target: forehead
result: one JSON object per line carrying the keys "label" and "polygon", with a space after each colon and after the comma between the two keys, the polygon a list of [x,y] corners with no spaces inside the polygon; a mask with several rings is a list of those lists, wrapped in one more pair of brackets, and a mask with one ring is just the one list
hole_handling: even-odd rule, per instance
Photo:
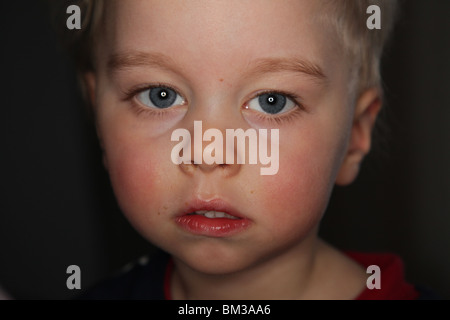
{"label": "forehead", "polygon": [[143,52],[162,53],[183,65],[213,67],[219,72],[231,71],[231,66],[244,68],[254,60],[260,58],[299,57],[320,66],[329,72],[337,65],[336,44],[330,40],[330,34],[317,17],[321,14],[320,1],[300,0],[275,1],[271,0],[225,0],[204,1],[198,0],[183,1],[179,0],[116,0],[107,2],[106,17],[106,50],[109,55],[113,55],[135,51]]}

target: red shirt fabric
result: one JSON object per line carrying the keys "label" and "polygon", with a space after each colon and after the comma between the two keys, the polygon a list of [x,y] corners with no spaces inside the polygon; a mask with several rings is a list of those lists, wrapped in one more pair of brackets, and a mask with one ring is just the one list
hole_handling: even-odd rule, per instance
{"label": "red shirt fabric", "polygon": [[[355,300],[414,300],[419,297],[419,293],[414,286],[406,282],[404,276],[404,268],[402,260],[396,255],[389,253],[372,253],[346,252],[347,255],[361,265],[366,269],[371,265],[377,265],[380,269],[380,289],[371,289],[367,288],[361,292]],[[170,279],[173,267],[173,260],[170,259],[165,270],[164,285],[164,296],[166,300],[171,300],[170,283]],[[370,272],[367,277],[370,278]]]}
{"label": "red shirt fabric", "polygon": [[[414,286],[405,281],[404,272],[404,268],[402,260],[397,255],[389,253],[372,253],[350,252],[346,252],[347,255],[361,265],[366,269],[371,265],[377,265],[380,269],[380,289],[370,289],[366,287],[355,300],[415,300],[419,298],[419,293]],[[370,277],[370,272],[367,276]]]}

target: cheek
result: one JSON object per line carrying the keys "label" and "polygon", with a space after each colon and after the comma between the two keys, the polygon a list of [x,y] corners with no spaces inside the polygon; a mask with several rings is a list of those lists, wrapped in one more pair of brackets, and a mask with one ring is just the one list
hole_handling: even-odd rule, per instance
{"label": "cheek", "polygon": [[286,235],[293,234],[297,235],[307,233],[322,217],[327,206],[330,195],[334,185],[337,164],[339,160],[342,143],[339,139],[332,140],[323,138],[331,136],[323,132],[318,132],[322,134],[311,134],[300,139],[283,139],[284,144],[280,143],[280,166],[277,175],[265,177],[266,181],[261,182],[262,202],[262,208],[269,210],[268,216],[271,227],[279,233]]}
{"label": "cheek", "polygon": [[164,206],[165,196],[170,193],[174,180],[170,176],[171,168],[173,165],[170,161],[170,150],[166,140],[162,137],[158,138],[139,138],[139,135],[127,134],[123,132],[117,131],[109,134],[104,142],[105,156],[108,171],[113,189],[118,202],[123,212],[134,226],[145,225],[154,221],[158,216]]}
{"label": "cheek", "polygon": [[284,161],[285,167],[281,168],[282,161],[280,161],[280,169],[277,175],[269,178],[262,190],[264,197],[263,207],[270,211],[268,214],[271,226],[286,235],[289,234],[289,229],[293,232],[302,232],[302,230],[308,230],[322,215],[325,208],[325,202],[329,195],[329,185],[323,175],[318,173],[317,164],[309,162],[307,157],[296,157],[295,161]]}
{"label": "cheek", "polygon": [[172,128],[183,115],[184,111],[175,112],[162,121],[158,119],[140,117],[126,104],[118,104],[114,99],[114,94],[106,89],[102,93],[97,114],[98,133],[103,145],[105,163],[116,198],[123,212],[135,226],[140,221],[144,223],[149,221],[154,222],[158,215],[166,211],[167,198],[177,182],[174,178],[175,166],[171,161],[171,154],[172,146],[171,139]]}
{"label": "cheek", "polygon": [[[142,199],[141,193],[145,190],[148,197],[157,197],[157,190],[155,187],[160,179],[159,175],[160,169],[158,166],[159,162],[156,156],[145,152],[135,150],[131,147],[121,150],[120,154],[113,155],[106,150],[106,153],[111,181],[119,201],[122,206],[132,204],[139,206]],[[151,202],[152,198],[147,200]]]}

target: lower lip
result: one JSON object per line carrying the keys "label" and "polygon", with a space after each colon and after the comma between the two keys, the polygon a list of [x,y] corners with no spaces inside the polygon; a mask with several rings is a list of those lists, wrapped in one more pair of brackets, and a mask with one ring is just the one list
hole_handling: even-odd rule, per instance
{"label": "lower lip", "polygon": [[250,224],[250,220],[246,219],[213,218],[208,218],[202,215],[185,215],[176,218],[176,223],[180,226],[185,230],[191,233],[196,235],[200,235],[212,237],[226,237],[231,236],[240,232],[248,228]]}

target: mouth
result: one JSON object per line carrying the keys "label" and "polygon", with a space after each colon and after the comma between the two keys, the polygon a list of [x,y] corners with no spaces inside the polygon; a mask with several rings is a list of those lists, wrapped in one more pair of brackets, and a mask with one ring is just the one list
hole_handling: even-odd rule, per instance
{"label": "mouth", "polygon": [[220,218],[235,219],[241,219],[239,218],[231,215],[225,212],[217,211],[200,210],[195,212],[188,214],[189,215],[201,215],[207,218],[212,219]]}
{"label": "mouth", "polygon": [[207,201],[198,200],[198,199],[186,204],[190,205],[178,215],[175,219],[176,224],[184,231],[194,235],[198,235],[217,238],[228,237],[235,235],[244,231],[251,225],[251,220],[246,217],[222,200],[218,199]]}

